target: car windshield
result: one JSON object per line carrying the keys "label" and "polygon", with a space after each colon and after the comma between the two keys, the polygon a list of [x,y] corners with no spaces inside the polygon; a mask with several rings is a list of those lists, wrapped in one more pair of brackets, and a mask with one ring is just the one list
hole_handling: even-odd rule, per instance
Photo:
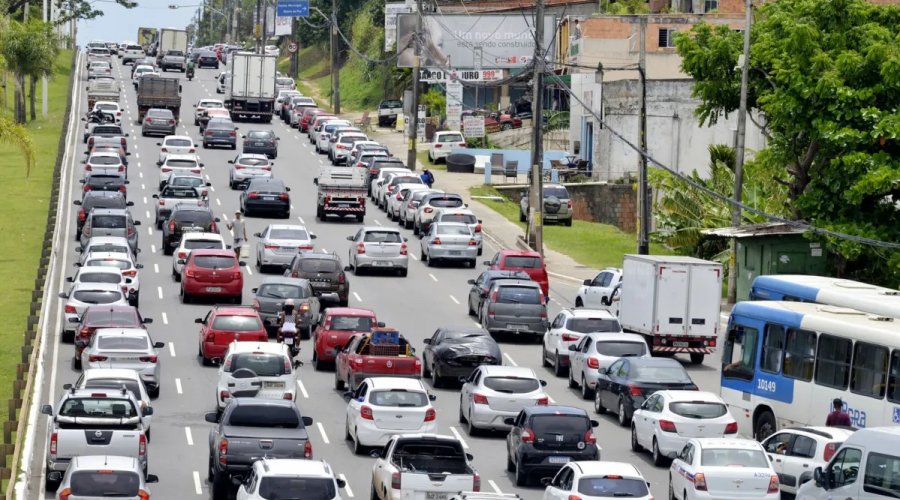
{"label": "car windshield", "polygon": [[578,492],[583,495],[592,497],[639,498],[643,498],[649,495],[647,487],[646,481],[639,479],[616,476],[607,476],[603,477],[584,477],[579,480],[578,487]]}
{"label": "car windshield", "polygon": [[260,297],[283,299],[292,298],[292,299],[301,298],[308,298],[307,290],[305,287],[289,284],[265,284],[260,287],[257,294]]}
{"label": "car windshield", "polygon": [[569,434],[577,434],[582,435],[592,427],[590,421],[586,416],[581,415],[547,414],[543,415],[539,414],[532,416],[531,423],[531,428],[537,436],[552,434],[566,435]]}
{"label": "car windshield", "polygon": [[396,389],[394,390],[385,390],[373,391],[370,395],[370,402],[375,405],[379,406],[394,407],[425,407],[428,403],[428,398],[426,394],[422,392],[416,392]]}
{"label": "car windshield", "polygon": [[454,222],[468,224],[477,224],[477,219],[474,215],[464,214],[446,214],[441,216],[440,221],[443,222]]}
{"label": "car windshield", "polygon": [[389,231],[367,231],[364,236],[363,241],[369,243],[401,243],[402,240],[399,232]]}
{"label": "car windshield", "polygon": [[199,249],[224,249],[224,245],[223,241],[219,240],[188,239],[184,241],[183,248],[190,250]]}
{"label": "car windshield", "polygon": [[669,410],[676,414],[687,418],[706,419],[718,418],[728,413],[727,407],[723,403],[704,401],[685,401],[681,402],[673,402],[669,404]]}
{"label": "car windshield", "polygon": [[513,394],[528,393],[538,390],[541,386],[539,380],[532,378],[498,376],[491,376],[484,379],[484,386],[497,392]]}
{"label": "car windshield", "polygon": [[368,331],[372,329],[373,325],[373,320],[371,317],[357,316],[332,316],[329,330],[342,331]]}
{"label": "car windshield", "polygon": [[120,300],[122,292],[116,291],[83,290],[73,292],[73,299],[86,304],[108,304]]}
{"label": "car windshield", "polygon": [[692,382],[689,376],[683,367],[667,366],[640,366],[634,367],[632,379],[639,380],[650,381],[663,383],[667,382],[688,383]]}
{"label": "car windshield", "polygon": [[209,269],[218,269],[235,267],[235,258],[228,256],[196,256],[193,261],[196,266]]}
{"label": "car windshield", "polygon": [[199,193],[191,187],[177,186],[166,186],[160,196],[160,198],[199,198]]}
{"label": "car windshield", "polygon": [[596,342],[596,349],[599,354],[612,357],[643,356],[647,351],[647,347],[645,342],[603,341]]}
{"label": "car windshield", "polygon": [[306,230],[300,229],[271,229],[269,233],[269,239],[301,240],[308,240],[309,236]]}
{"label": "car windshield", "polygon": [[285,357],[281,355],[257,353],[239,353],[232,356],[230,366],[226,366],[226,371],[233,372],[240,369],[247,369],[251,370],[258,376],[279,376],[289,374],[290,370],[285,367],[286,361]]}
{"label": "car windshield", "polygon": [[122,162],[118,156],[108,156],[104,155],[102,156],[91,156],[87,162],[88,164],[95,165],[118,165]]}
{"label": "car windshield", "polygon": [[121,229],[125,227],[126,223],[126,217],[123,215],[101,215],[97,214],[92,217],[92,225],[94,229]]}
{"label": "car windshield", "polygon": [[523,256],[507,256],[504,261],[504,267],[511,268],[519,268],[540,269],[542,266],[541,257]]}
{"label": "car windshield", "polygon": [[137,398],[141,398],[142,393],[139,386],[139,381],[135,379],[105,378],[92,378],[83,383],[83,388],[90,389],[108,388],[119,389],[123,386]]}
{"label": "car windshield", "polygon": [[141,483],[141,479],[138,473],[132,471],[102,470],[92,471],[88,469],[71,473],[69,488],[72,496],[80,497],[103,498],[124,497],[129,498],[138,496]]}
{"label": "car windshield", "polygon": [[717,448],[702,449],[701,458],[701,465],[705,466],[720,467],[737,466],[742,467],[769,468],[770,465],[764,453],[759,450],[739,449]]}
{"label": "car windshield", "polygon": [[417,176],[396,176],[392,178],[391,183],[392,185],[407,184],[422,184],[422,180]]}
{"label": "car windshield", "polygon": [[127,261],[115,259],[91,259],[86,262],[86,266],[109,267],[116,268],[122,270],[127,270],[131,268],[132,264]]}
{"label": "car windshield", "polygon": [[462,225],[437,225],[436,228],[437,234],[444,235],[454,235],[471,236],[471,231],[468,226]]}
{"label": "car windshield", "polygon": [[259,318],[255,316],[233,315],[217,315],[213,322],[212,328],[216,330],[239,332],[256,331],[262,330],[263,327]]}
{"label": "car windshield", "polygon": [[261,428],[288,428],[292,429],[303,428],[302,422],[293,408],[285,406],[265,405],[251,405],[235,407],[230,416],[229,423],[232,426],[254,427]]}
{"label": "car windshield", "polygon": [[259,494],[260,498],[267,500],[330,500],[336,496],[335,484],[332,478],[314,477],[279,477],[265,477],[260,481]]}
{"label": "car windshield", "polygon": [[149,348],[149,341],[148,337],[142,336],[123,336],[118,335],[114,336],[103,336],[98,339],[97,348],[101,350],[139,350],[143,351]]}
{"label": "car windshield", "polygon": [[540,289],[536,287],[512,286],[501,286],[498,295],[496,302],[508,304],[523,304],[538,305],[542,303]]}
{"label": "car windshield", "polygon": [[107,283],[118,284],[123,280],[121,275],[109,272],[90,272],[80,274],[78,278],[79,281],[85,283]]}
{"label": "car windshield", "polygon": [[622,331],[618,321],[615,319],[593,318],[570,318],[565,325],[568,330],[580,333],[607,332],[618,332]]}
{"label": "car windshield", "polygon": [[305,258],[300,261],[300,270],[309,273],[329,273],[338,272],[339,269],[337,261],[329,259],[323,259]]}
{"label": "car windshield", "polygon": [[193,145],[191,140],[178,138],[179,139],[167,139],[165,142],[165,147],[192,147]]}
{"label": "car windshield", "polygon": [[460,142],[464,141],[464,140],[461,134],[442,134],[436,142],[444,143],[449,142]]}
{"label": "car windshield", "polygon": [[135,408],[131,401],[127,399],[111,398],[104,397],[102,398],[69,398],[63,404],[59,412],[59,416],[76,417],[113,418],[131,418],[137,416]]}

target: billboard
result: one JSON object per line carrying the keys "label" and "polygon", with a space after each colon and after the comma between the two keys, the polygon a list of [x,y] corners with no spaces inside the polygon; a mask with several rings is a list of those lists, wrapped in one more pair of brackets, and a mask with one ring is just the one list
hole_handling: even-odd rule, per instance
{"label": "billboard", "polygon": [[276,16],[275,21],[274,32],[274,36],[288,36],[292,35],[292,17],[280,16]]}
{"label": "billboard", "polygon": [[[423,15],[423,41],[421,66],[429,67],[480,68],[495,69],[524,67],[532,60],[535,48],[532,21],[529,16],[515,15]],[[415,47],[413,41],[416,28],[416,14],[401,14],[397,15],[397,33],[398,67],[413,67],[415,62]],[[543,46],[551,58],[555,53],[551,46],[554,40],[555,24],[552,16],[545,16]]]}
{"label": "billboard", "polygon": [[398,14],[413,12],[413,8],[405,3],[385,3],[385,52],[391,52],[396,50],[397,20]]}

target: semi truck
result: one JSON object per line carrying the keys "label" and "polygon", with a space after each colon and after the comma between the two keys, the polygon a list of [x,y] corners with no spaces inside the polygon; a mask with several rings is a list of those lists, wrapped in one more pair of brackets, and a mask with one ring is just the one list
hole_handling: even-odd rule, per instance
{"label": "semi truck", "polygon": [[225,88],[225,105],[231,112],[233,119],[242,118],[251,119],[255,118],[267,123],[272,120],[276,95],[276,57],[271,55],[235,52],[231,57],[229,66],[231,77]]}
{"label": "semi truck", "polygon": [[159,45],[157,55],[157,62],[163,72],[169,68],[173,68],[183,71],[186,69],[186,61],[188,41],[187,33],[185,30],[169,28],[162,28],[159,33]]}
{"label": "semi truck", "polygon": [[165,78],[158,76],[142,76],[139,82],[137,93],[138,115],[138,123],[142,123],[144,117],[150,108],[163,108],[171,110],[176,120],[179,119],[181,99],[180,90],[180,84],[179,80],[170,78]]}
{"label": "semi truck", "polygon": [[151,55],[151,46],[156,43],[158,35],[158,31],[156,28],[146,27],[140,27],[138,31],[137,40],[137,44],[142,46],[146,54]]}

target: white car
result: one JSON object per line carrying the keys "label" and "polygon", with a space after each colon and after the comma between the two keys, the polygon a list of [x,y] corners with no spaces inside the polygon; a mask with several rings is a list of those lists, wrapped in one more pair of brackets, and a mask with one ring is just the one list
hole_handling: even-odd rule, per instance
{"label": "white car", "polygon": [[293,79],[294,78],[287,77],[276,77],[276,90],[293,90],[297,87]]}
{"label": "white car", "polygon": [[114,115],[118,121],[122,114],[122,108],[118,102],[110,101],[96,101],[92,109],[95,113],[97,111],[102,111],[108,114]]}
{"label": "white car", "polygon": [[169,154],[163,163],[159,165],[158,188],[161,190],[172,175],[179,174],[201,174],[204,164],[200,162],[197,154]]}
{"label": "white car", "polygon": [[683,449],[689,438],[705,438],[732,437],[737,435],[738,425],[721,398],[709,392],[697,391],[663,390],[650,395],[633,414],[631,426],[631,445],[633,451],[650,450],[655,465],[661,466]]}
{"label": "white car", "polygon": [[345,487],[345,480],[336,477],[328,462],[302,459],[276,459],[264,458],[253,463],[249,471],[247,479],[238,487],[236,500],[263,500],[277,498],[312,498],[316,500],[341,500],[340,489]]}
{"label": "white car", "polygon": [[125,45],[124,49],[120,46],[121,61],[122,65],[124,65],[146,57],[142,46],[135,44],[128,43],[130,44]]}
{"label": "white car", "polygon": [[678,500],[721,499],[737,499],[736,490],[740,490],[739,499],[751,499],[780,500],[779,479],[760,444],[754,440],[746,439],[701,438],[690,439],[671,464],[669,471],[669,498]]}
{"label": "white car", "polygon": [[622,269],[618,268],[607,268],[602,270],[592,279],[584,280],[583,284],[578,290],[575,301],[575,307],[598,308],[607,309],[614,289],[621,284],[622,278]]}
{"label": "white car", "polygon": [[316,140],[315,144],[317,153],[329,153],[330,147],[330,139],[336,130],[343,128],[352,128],[350,122],[346,120],[329,120],[323,124],[320,131],[316,135]]}
{"label": "white car", "polygon": [[139,376],[151,397],[158,397],[161,383],[158,350],[166,345],[162,342],[153,342],[147,330],[143,328],[98,328],[90,338],[89,342],[81,352],[81,366],[87,368],[108,368],[134,370]]}
{"label": "white car", "polygon": [[406,198],[407,195],[414,191],[427,190],[427,186],[423,184],[417,184],[405,183],[397,186],[394,193],[390,196],[386,198],[387,202],[386,211],[388,218],[395,221],[399,220],[400,208]]}
{"label": "white car", "polygon": [[[274,399],[295,399],[296,389],[296,381],[293,362],[287,345],[282,343],[240,342],[235,341],[230,344],[219,369],[216,395],[217,409],[220,413],[232,397],[254,397]],[[258,319],[253,316],[222,316],[216,320],[231,322],[228,329],[232,331],[240,331],[242,324],[246,321],[247,329],[258,329]],[[222,326],[212,325],[216,328],[225,328]]]}
{"label": "white car", "polygon": [[379,170],[378,175],[372,180],[371,197],[372,201],[380,200],[382,196],[383,188],[392,175],[415,175],[408,168],[402,167],[387,167]]}
{"label": "white car", "polygon": [[178,261],[186,261],[192,250],[197,249],[212,249],[223,250],[229,248],[220,234],[203,232],[189,231],[183,233],[180,243],[173,252],[172,276],[175,281],[180,281],[183,264]]}
{"label": "white car", "polygon": [[358,129],[353,128],[349,128],[344,130],[340,130],[333,135],[334,142],[330,140],[329,156],[333,165],[343,163],[347,160],[352,143],[357,141],[368,140],[368,137]]}
{"label": "white car", "polygon": [[[483,244],[482,221],[469,208],[448,208],[438,210],[433,220],[433,223],[448,222],[455,222],[467,224],[472,231],[477,244],[478,251],[476,255],[481,256],[483,252]],[[398,216],[402,216],[402,210],[397,216],[402,225],[405,221]]]}
{"label": "white car", "polygon": [[345,391],[344,396],[348,401],[345,428],[346,437],[352,441],[354,453],[359,454],[363,453],[367,447],[383,447],[392,435],[404,433],[435,433],[437,428],[436,411],[430,402],[436,398],[429,394],[423,382],[419,379],[392,377],[374,377],[363,380],[354,391]]}
{"label": "white car", "polygon": [[268,226],[261,232],[253,234],[258,239],[256,246],[256,260],[258,269],[262,269],[268,266],[277,266],[281,268],[288,266],[298,252],[313,251],[314,247],[313,240],[318,237],[302,225],[274,224]]}
{"label": "white car", "polygon": [[118,153],[102,151],[97,151],[90,154],[86,160],[83,160],[85,178],[89,175],[123,175],[127,178],[127,170],[125,165],[122,161],[122,157]]}
{"label": "white car", "polygon": [[135,264],[133,255],[129,252],[101,252],[93,251],[88,253],[84,253],[84,259],[82,267],[112,267],[120,270],[125,278],[131,278],[127,295],[129,304],[138,308],[140,295],[140,282],[138,270],[144,267],[142,264]]}
{"label": "white car", "polygon": [[231,78],[231,72],[221,72],[217,79],[216,93],[224,94],[227,87],[229,86]]}
{"label": "white car", "polygon": [[646,342],[642,335],[631,333],[591,333],[582,336],[577,345],[569,347],[569,387],[580,389],[582,399],[593,400],[594,391],[601,367],[607,368],[620,357],[652,357]]}
{"label": "white car", "polygon": [[512,427],[504,422],[505,418],[515,417],[523,408],[536,405],[549,405],[549,398],[545,392],[546,381],[540,380],[531,368],[513,366],[483,365],[476,368],[465,380],[461,389],[459,419],[468,424],[467,429],[470,435],[476,434],[481,429],[508,430]]}
{"label": "white car", "polygon": [[570,346],[575,346],[584,334],[602,332],[623,332],[622,328],[617,318],[603,310],[577,309],[564,309],[557,314],[543,338],[542,355],[542,363],[544,367],[552,366],[556,376],[565,376],[570,364]]}
{"label": "white car", "polygon": [[[151,398],[144,383],[137,371],[132,369],[112,368],[85,368],[75,384],[65,384],[62,389],[70,390],[73,386],[77,389],[119,389],[124,386],[141,404],[142,410],[151,406]],[[146,415],[144,420],[147,437],[149,438],[152,415]]]}
{"label": "white car", "polygon": [[451,149],[455,147],[463,148],[466,147],[466,140],[460,132],[450,131],[441,131],[435,133],[432,141],[429,145],[428,157],[433,163],[437,163],[439,159],[444,159],[451,154]]}
{"label": "white car", "polygon": [[194,125],[196,126],[200,125],[199,119],[202,114],[206,111],[210,109],[225,109],[224,101],[217,99],[202,99],[195,105],[194,118]]}
{"label": "white car", "polygon": [[265,53],[265,55],[272,55],[277,56],[280,54],[280,50],[277,46],[273,45],[266,45],[264,49]]}
{"label": "white car", "polygon": [[[83,248],[75,248],[76,253],[82,254],[79,262],[84,265],[86,258],[92,253],[101,253],[105,252],[120,253],[126,253],[130,255],[132,260],[136,260],[136,255],[133,253],[132,248],[129,244],[127,237],[121,236],[95,236],[90,238]],[[131,275],[122,273],[128,277]]]}
{"label": "white car", "polygon": [[601,461],[579,461],[566,463],[552,479],[546,478],[542,481],[546,486],[543,496],[543,500],[567,500],[574,499],[587,500],[617,498],[625,498],[641,500],[653,500],[648,488],[649,484],[637,468],[630,463]]}
{"label": "white car", "polygon": [[450,208],[467,208],[468,206],[460,194],[446,193],[438,194],[432,193],[423,197],[413,216],[413,231],[415,235],[422,236],[427,232],[438,210]]}
{"label": "white car", "polygon": [[89,64],[88,71],[88,80],[101,77],[108,77],[112,75],[112,67],[110,62],[104,61],[93,61]]}
{"label": "white car", "polygon": [[[383,146],[379,142],[367,139],[362,139],[364,140],[359,140],[352,143],[348,154],[348,158],[355,156],[357,149],[361,146]],[[389,155],[386,151],[385,154]]]}
{"label": "white car", "polygon": [[[444,190],[432,189],[424,189],[426,190],[413,191],[407,200],[401,206],[399,212],[399,222],[405,229],[411,229],[413,225],[415,213],[419,204],[425,195],[435,193],[444,193]],[[476,241],[479,241],[481,237],[480,232],[476,234]],[[479,245],[479,256],[482,251],[482,247]]]}
{"label": "white car", "polygon": [[380,197],[376,199],[376,204],[387,212],[387,204],[390,197],[395,195],[400,184],[418,184],[427,187],[421,178],[421,176],[414,173],[407,174],[399,173],[389,173],[384,179],[379,189]]}
{"label": "white car", "polygon": [[232,160],[228,160],[228,164],[230,165],[228,182],[231,189],[245,189],[253,179],[266,178],[271,179],[273,176],[272,169],[275,163],[264,154],[246,153],[240,153]]}
{"label": "white car", "polygon": [[96,266],[88,267],[83,266],[78,268],[74,276],[67,277],[66,281],[74,285],[68,289],[70,293],[76,284],[83,283],[109,283],[118,284],[121,288],[123,292],[127,294],[129,286],[132,281],[130,277],[125,277],[118,268]]}
{"label": "white car", "polygon": [[132,75],[132,79],[133,85],[137,88],[140,79],[142,75],[147,74],[158,74],[152,66],[146,65],[138,65],[133,71]]}
{"label": "white car", "polygon": [[70,342],[74,339],[75,329],[81,317],[89,306],[96,305],[128,305],[127,296],[123,291],[120,284],[114,283],[79,283],[74,285],[69,292],[61,292],[58,297],[67,299],[64,307],[65,319],[63,330],[63,342]]}
{"label": "white car", "polygon": [[197,152],[196,146],[192,138],[186,135],[171,135],[164,138],[161,142],[157,143],[160,149],[157,165],[162,165],[169,154],[193,154]]}
{"label": "white car", "polygon": [[[785,493],[796,494],[800,486],[813,478],[813,471],[820,466],[823,470],[841,446],[855,431],[848,428],[818,426],[820,427],[803,427],[785,428],[770,436],[761,443],[781,481],[781,491]],[[900,469],[894,472],[900,473]]]}

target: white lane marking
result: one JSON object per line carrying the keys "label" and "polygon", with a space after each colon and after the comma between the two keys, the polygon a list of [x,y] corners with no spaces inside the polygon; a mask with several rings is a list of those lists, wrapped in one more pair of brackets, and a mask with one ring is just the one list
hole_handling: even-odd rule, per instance
{"label": "white lane marking", "polygon": [[202,490],[201,486],[200,475],[198,471],[193,471],[193,476],[195,491],[196,495],[202,495]]}
{"label": "white lane marking", "polygon": [[158,274],[159,272],[159,268],[158,264],[154,263],[154,272]]}
{"label": "white lane marking", "polygon": [[481,328],[482,328],[482,325],[476,321],[473,320],[473,324],[474,323],[476,327]]}
{"label": "white lane marking", "polygon": [[413,258],[414,260],[418,261],[419,259],[414,253],[410,253],[409,256]]}
{"label": "white lane marking", "polygon": [[[140,146],[136,143],[133,145],[134,149],[138,149],[138,146]],[[136,155],[138,154],[136,153],[135,153]]]}
{"label": "white lane marking", "polygon": [[151,236],[152,236],[153,232],[153,228],[148,226],[148,235]]}
{"label": "white lane marking", "polygon": [[328,253],[328,252],[324,247],[320,247],[321,252],[324,253]]}
{"label": "white lane marking", "polygon": [[508,353],[503,353],[504,356],[507,360],[512,366],[518,366],[518,365]]}
{"label": "white lane marking", "polygon": [[161,301],[163,298],[163,294],[162,287],[160,286],[157,287],[158,291],[158,296]]}
{"label": "white lane marking", "polygon": [[217,205],[221,206],[221,202],[219,198],[216,198],[215,200],[217,204]]}
{"label": "white lane marking", "polygon": [[375,219],[374,221],[377,225],[381,226],[382,224],[379,220]]}
{"label": "white lane marking", "polygon": [[488,483],[497,494],[503,494],[503,492],[502,491],[494,481],[489,479]]}
{"label": "white lane marking", "polygon": [[210,176],[207,174],[205,174],[205,177],[207,181],[210,181]]}
{"label": "white lane marking", "polygon": [[316,424],[319,431],[325,444],[330,444],[330,442],[325,432],[324,426],[323,426],[321,422],[317,422]]}
{"label": "white lane marking", "polygon": [[[149,220],[150,217],[150,213],[149,210],[147,211],[146,212],[146,216]],[[145,205],[146,203],[146,197],[144,199],[145,201]]]}
{"label": "white lane marking", "polygon": [[[143,199],[143,203],[146,204],[148,203],[148,200],[146,196],[144,196]],[[147,216],[149,219],[149,211],[147,211]]]}
{"label": "white lane marking", "polygon": [[305,224],[304,220],[303,219],[303,218],[298,216],[298,218],[297,216],[298,220],[302,223],[300,224]]}
{"label": "white lane marking", "polygon": [[154,244],[151,244],[151,253],[156,253],[156,248]]}
{"label": "white lane marking", "polygon": [[163,324],[168,325],[168,320],[167,313],[163,311],[161,315],[162,317]]}
{"label": "white lane marking", "polygon": [[185,435],[187,443],[189,446],[193,446],[194,444],[192,435],[190,427],[186,426],[185,429]]}
{"label": "white lane marking", "polygon": [[215,192],[215,188],[213,186],[209,186],[210,191]]}
{"label": "white lane marking", "polygon": [[145,183],[144,185],[142,182],[141,187],[141,189],[144,190],[146,189]]}
{"label": "white lane marking", "polygon": [[[139,178],[143,178],[143,173],[139,171],[138,173],[139,177]],[[140,163],[138,163],[138,167],[140,168],[141,167]],[[146,204],[146,201],[145,202]]]}
{"label": "white lane marking", "polygon": [[344,490],[348,498],[353,498],[354,496],[353,492],[349,485],[349,482],[346,477],[343,473],[342,473],[338,475],[340,479],[342,479],[345,483],[345,484]]}
{"label": "white lane marking", "polygon": [[355,298],[358,302],[362,302],[362,300],[358,294],[357,292],[353,292],[353,294]]}
{"label": "white lane marking", "polygon": [[428,273],[429,277],[435,282],[439,281],[438,280],[432,273]]}
{"label": "white lane marking", "polygon": [[169,342],[168,345],[169,350],[171,358],[172,357],[176,357],[174,342]]}
{"label": "white lane marking", "polygon": [[[139,153],[136,152],[135,155],[135,157],[139,159]],[[134,146],[136,150],[138,147],[138,145],[136,144]]]}
{"label": "white lane marking", "polygon": [[222,216],[222,220],[228,221],[228,217],[226,213],[223,212]]}
{"label": "white lane marking", "polygon": [[249,275],[253,275],[253,273],[252,266],[249,266],[249,265],[245,267]]}
{"label": "white lane marking", "polygon": [[183,392],[182,388],[181,379],[176,377],[175,382],[176,387],[176,391],[178,394],[182,394]]}
{"label": "white lane marking", "polygon": [[300,391],[304,398],[308,398],[309,397],[306,389],[304,385],[300,379],[297,379],[297,384]]}
{"label": "white lane marking", "polygon": [[456,304],[459,305],[460,303],[453,295],[449,295],[450,299]]}
{"label": "white lane marking", "polygon": [[465,440],[462,437],[455,427],[451,426],[449,428],[451,432],[462,444],[464,449],[468,449],[469,447]]}
{"label": "white lane marking", "polygon": [[290,204],[290,210],[294,210],[294,205],[292,204]]}

